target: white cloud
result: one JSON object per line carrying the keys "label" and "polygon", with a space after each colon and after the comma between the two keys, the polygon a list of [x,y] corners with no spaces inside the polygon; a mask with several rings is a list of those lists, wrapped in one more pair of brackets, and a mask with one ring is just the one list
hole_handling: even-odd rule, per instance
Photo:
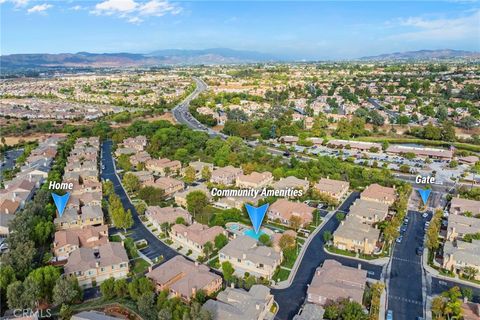
{"label": "white cloud", "polygon": [[140,6],[138,11],[140,15],[149,16],[149,15],[154,16],[162,16],[168,13],[175,14],[176,14],[180,13],[181,9],[181,8],[168,2],[169,1],[156,0],[152,0]]}
{"label": "white cloud", "polygon": [[154,16],[159,17],[168,14],[176,15],[181,12],[182,8],[166,0],[151,0],[146,2],[142,2],[133,0],[105,0],[95,5],[95,8],[90,12],[97,15],[119,16],[118,17],[126,19],[127,22],[137,24],[143,22],[144,18]]}
{"label": "white cloud", "polygon": [[0,4],[6,3],[8,2],[12,3],[15,7],[16,8],[24,7],[31,1],[29,0],[0,0]]}
{"label": "white cloud", "polygon": [[71,6],[70,10],[78,11],[83,9],[83,7],[79,5],[76,5],[72,7]]}
{"label": "white cloud", "polygon": [[480,10],[477,10],[466,15],[453,18],[441,18],[429,19],[422,17],[411,17],[404,19],[400,19],[398,25],[405,28],[412,29],[411,31],[407,31],[390,37],[390,38],[398,40],[429,41],[434,40],[461,40],[480,37]]}
{"label": "white cloud", "polygon": [[100,15],[106,15],[121,14],[123,15],[134,10],[139,5],[133,0],[107,0],[96,4],[93,13]]}
{"label": "white cloud", "polygon": [[27,11],[29,14],[32,13],[40,13],[44,12],[50,8],[52,7],[52,5],[44,3],[45,4],[36,5],[28,9]]}

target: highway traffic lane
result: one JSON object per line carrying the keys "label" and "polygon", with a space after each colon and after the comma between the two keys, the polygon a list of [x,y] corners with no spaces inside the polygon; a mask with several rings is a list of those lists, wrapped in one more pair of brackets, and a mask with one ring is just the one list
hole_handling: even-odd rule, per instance
{"label": "highway traffic lane", "polygon": [[145,239],[149,244],[147,256],[152,259],[161,255],[164,257],[164,262],[179,254],[162,242],[147,229],[140,220],[134,206],[132,205],[125,192],[117,176],[114,171],[113,158],[111,153],[112,145],[112,141],[106,141],[102,143],[102,165],[106,168],[102,170],[101,175],[102,179],[108,179],[113,182],[115,192],[119,197],[125,210],[131,209],[134,224],[132,228],[128,229],[131,233],[130,237],[135,241]]}
{"label": "highway traffic lane", "polygon": [[421,262],[421,256],[416,254],[416,248],[423,244],[424,230],[423,231],[425,221],[420,212],[408,211],[409,222],[408,227],[401,243],[396,243],[392,257],[388,293],[388,309],[392,310],[395,319],[403,320],[409,320],[423,316],[422,275],[423,270]]}

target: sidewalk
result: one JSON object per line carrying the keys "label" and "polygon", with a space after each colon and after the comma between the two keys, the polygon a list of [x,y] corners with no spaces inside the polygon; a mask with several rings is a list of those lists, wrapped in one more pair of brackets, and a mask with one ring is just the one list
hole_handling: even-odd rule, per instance
{"label": "sidewalk", "polygon": [[330,251],[324,247],[323,248],[323,249],[327,254],[335,256],[342,257],[363,262],[370,264],[382,266],[385,266],[390,260],[390,255],[389,257],[385,257],[369,260],[360,258],[356,256],[352,256],[344,255],[336,253]]}

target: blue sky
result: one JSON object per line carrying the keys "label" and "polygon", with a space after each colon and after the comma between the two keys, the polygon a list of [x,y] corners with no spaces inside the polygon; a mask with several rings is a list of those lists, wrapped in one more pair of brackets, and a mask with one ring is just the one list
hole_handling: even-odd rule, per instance
{"label": "blue sky", "polygon": [[447,48],[480,51],[480,4],[475,1],[414,1],[409,2],[391,1],[355,2],[297,1],[200,1],[134,0],[49,1],[45,0],[0,0],[1,12],[1,54],[24,53],[53,53],[86,51],[93,52],[124,52],[147,53],[154,50],[171,48],[190,49],[201,49],[217,47],[258,51],[280,56],[310,59],[351,58],[400,51]]}

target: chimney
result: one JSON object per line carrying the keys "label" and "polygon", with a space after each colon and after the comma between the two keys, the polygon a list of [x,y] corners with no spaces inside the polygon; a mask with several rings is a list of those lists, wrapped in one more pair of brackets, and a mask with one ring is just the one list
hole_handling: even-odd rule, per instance
{"label": "chimney", "polygon": [[7,214],[9,214],[9,209],[7,207],[5,210],[6,215]]}
{"label": "chimney", "polygon": [[234,289],[235,287],[233,282],[231,283],[230,284],[230,288]]}
{"label": "chimney", "polygon": [[256,308],[256,310],[260,310],[260,306],[257,302],[255,306]]}
{"label": "chimney", "polygon": [[199,262],[197,261],[195,261],[195,266],[198,267],[199,266]]}
{"label": "chimney", "polygon": [[359,270],[361,270],[361,265],[362,264],[358,263],[357,268]]}
{"label": "chimney", "polygon": [[148,272],[152,272],[153,269],[152,266],[149,266],[148,268]]}
{"label": "chimney", "polygon": [[244,252],[242,255],[242,259],[246,259],[246,254]]}

